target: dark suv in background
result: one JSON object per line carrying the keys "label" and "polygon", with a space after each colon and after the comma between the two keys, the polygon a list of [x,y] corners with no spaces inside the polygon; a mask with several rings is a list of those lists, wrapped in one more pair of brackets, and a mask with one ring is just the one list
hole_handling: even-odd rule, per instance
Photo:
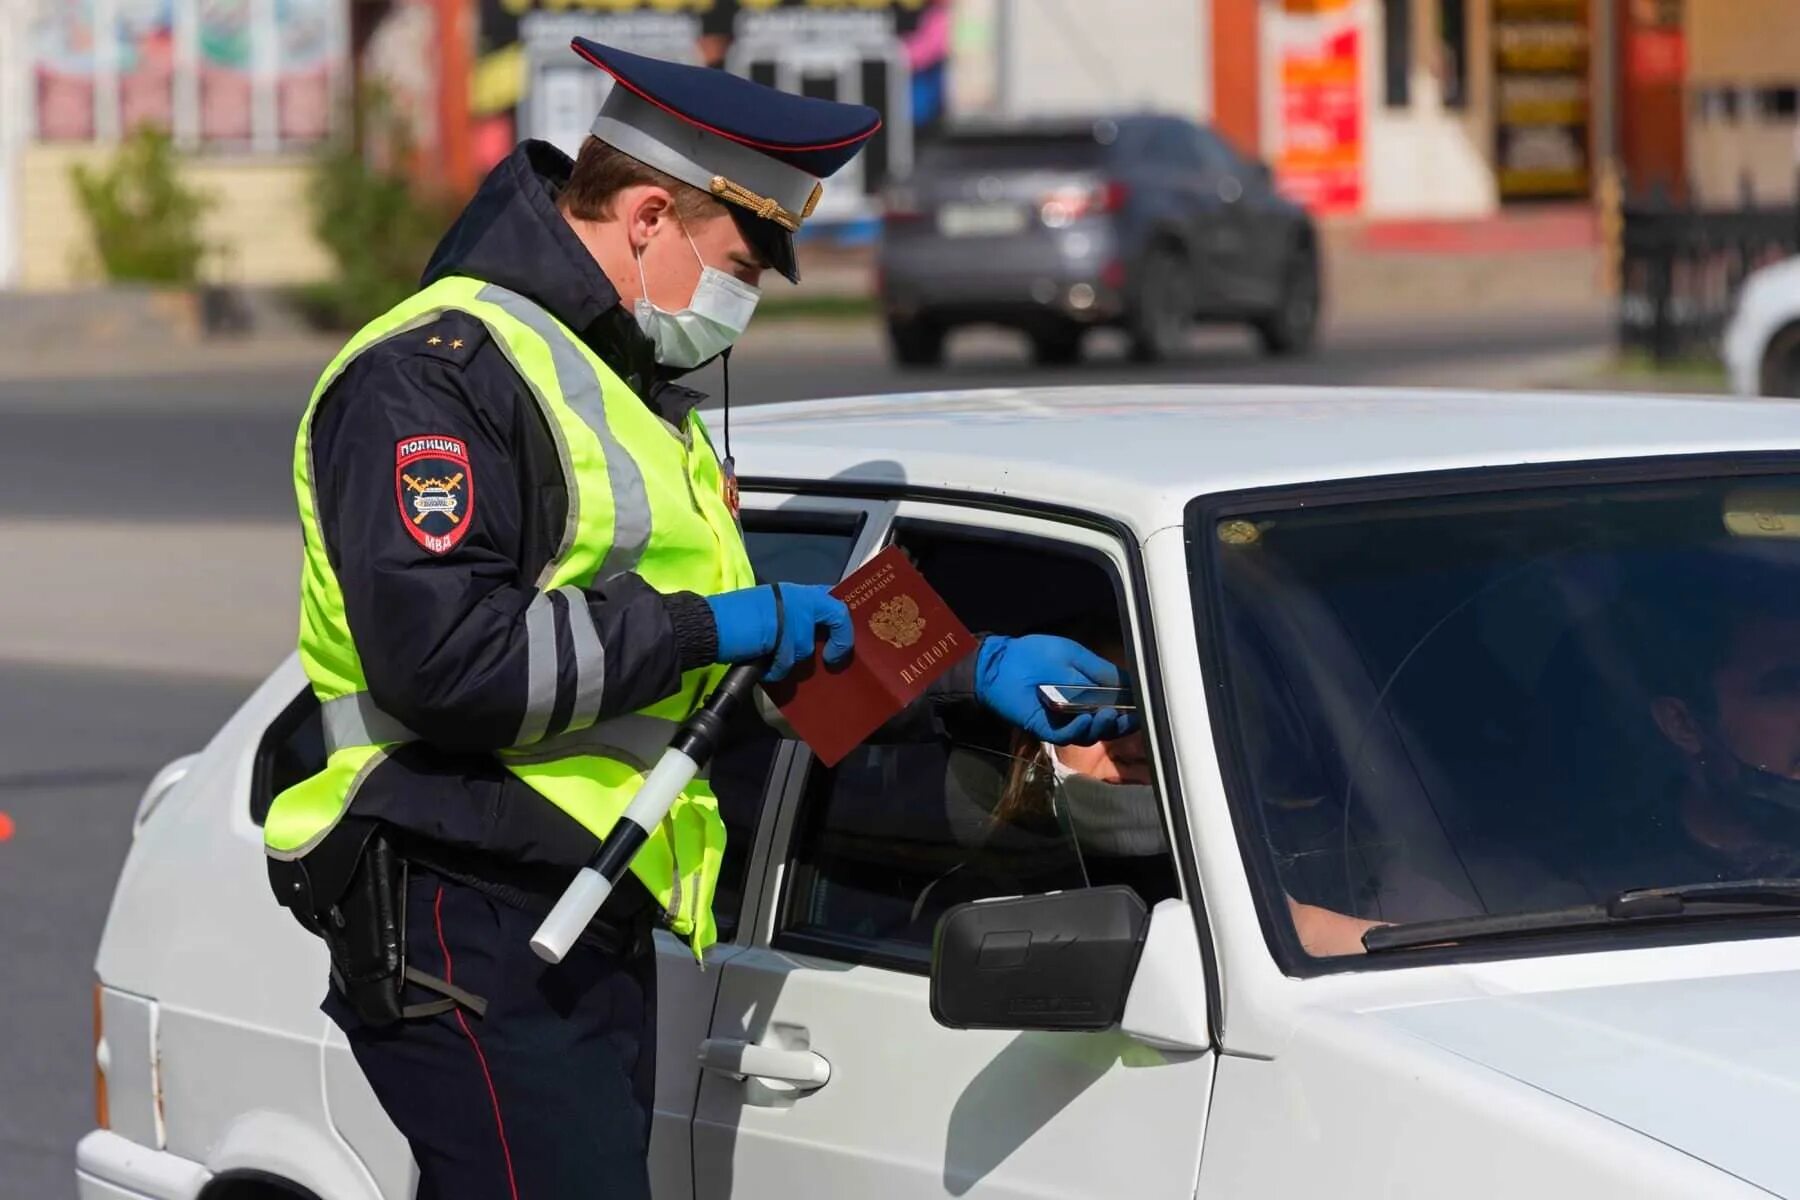
{"label": "dark suv in background", "polygon": [[1212,131],[1176,117],[1135,115],[1048,123],[963,126],[923,148],[912,177],[890,189],[879,258],[879,289],[895,357],[903,365],[928,365],[941,361],[946,333],[958,325],[986,323],[1015,327],[1028,335],[1039,363],[1076,361],[1085,329],[1108,324],[1126,329],[1134,356],[1153,361],[1179,353],[1194,322],[1249,322],[1270,354],[1303,352],[1314,336],[1322,301],[1315,231],[1304,209],[1277,194],[1264,164],[1243,159]]}

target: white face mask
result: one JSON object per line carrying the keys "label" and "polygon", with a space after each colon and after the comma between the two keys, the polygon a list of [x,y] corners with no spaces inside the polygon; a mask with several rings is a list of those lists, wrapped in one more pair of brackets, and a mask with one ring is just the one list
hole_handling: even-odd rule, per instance
{"label": "white face mask", "polygon": [[665,310],[650,302],[640,249],[637,258],[643,295],[634,305],[637,322],[654,344],[657,363],[682,369],[700,366],[732,346],[746,328],[760,298],[759,289],[705,263],[683,225],[682,232],[703,270],[687,307],[678,311]]}

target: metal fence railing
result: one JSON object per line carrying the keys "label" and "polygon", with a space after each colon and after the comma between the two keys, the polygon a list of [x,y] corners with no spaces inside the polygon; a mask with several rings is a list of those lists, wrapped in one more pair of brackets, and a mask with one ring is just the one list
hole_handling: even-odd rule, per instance
{"label": "metal fence railing", "polygon": [[1764,265],[1800,253],[1800,203],[1763,207],[1746,202],[1734,209],[1700,209],[1654,196],[1622,204],[1618,261],[1619,341],[1621,347],[1646,351],[1658,364],[1689,357],[1714,357],[1745,276]]}

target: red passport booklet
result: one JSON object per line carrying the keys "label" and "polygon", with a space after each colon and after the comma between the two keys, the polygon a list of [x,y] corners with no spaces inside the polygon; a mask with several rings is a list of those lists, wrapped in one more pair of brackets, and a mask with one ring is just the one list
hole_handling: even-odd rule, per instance
{"label": "red passport booklet", "polygon": [[834,668],[823,664],[820,651],[778,683],[764,689],[796,731],[824,764],[832,767],[884,723],[925,692],[926,688],[975,648],[975,639],[902,553],[891,545],[830,590],[849,607],[854,633],[852,656]]}

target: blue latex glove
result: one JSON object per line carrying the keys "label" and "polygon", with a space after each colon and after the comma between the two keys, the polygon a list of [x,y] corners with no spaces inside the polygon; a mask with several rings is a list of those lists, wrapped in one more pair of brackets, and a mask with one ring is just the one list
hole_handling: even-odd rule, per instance
{"label": "blue latex glove", "polygon": [[1107,708],[1059,720],[1042,705],[1038,685],[1084,684],[1108,687],[1120,687],[1120,673],[1112,664],[1071,639],[1045,635],[1030,635],[1017,638],[991,636],[984,639],[978,652],[976,667],[976,697],[1000,716],[1048,744],[1087,744],[1119,738],[1139,727],[1135,715]]}
{"label": "blue latex glove", "polygon": [[849,656],[853,642],[852,622],[847,607],[824,586],[789,584],[759,586],[707,597],[717,628],[719,662],[737,664],[772,655],[772,662],[762,678],[772,683],[784,678],[795,665],[812,657],[821,627],[826,629],[824,662],[835,665]]}

